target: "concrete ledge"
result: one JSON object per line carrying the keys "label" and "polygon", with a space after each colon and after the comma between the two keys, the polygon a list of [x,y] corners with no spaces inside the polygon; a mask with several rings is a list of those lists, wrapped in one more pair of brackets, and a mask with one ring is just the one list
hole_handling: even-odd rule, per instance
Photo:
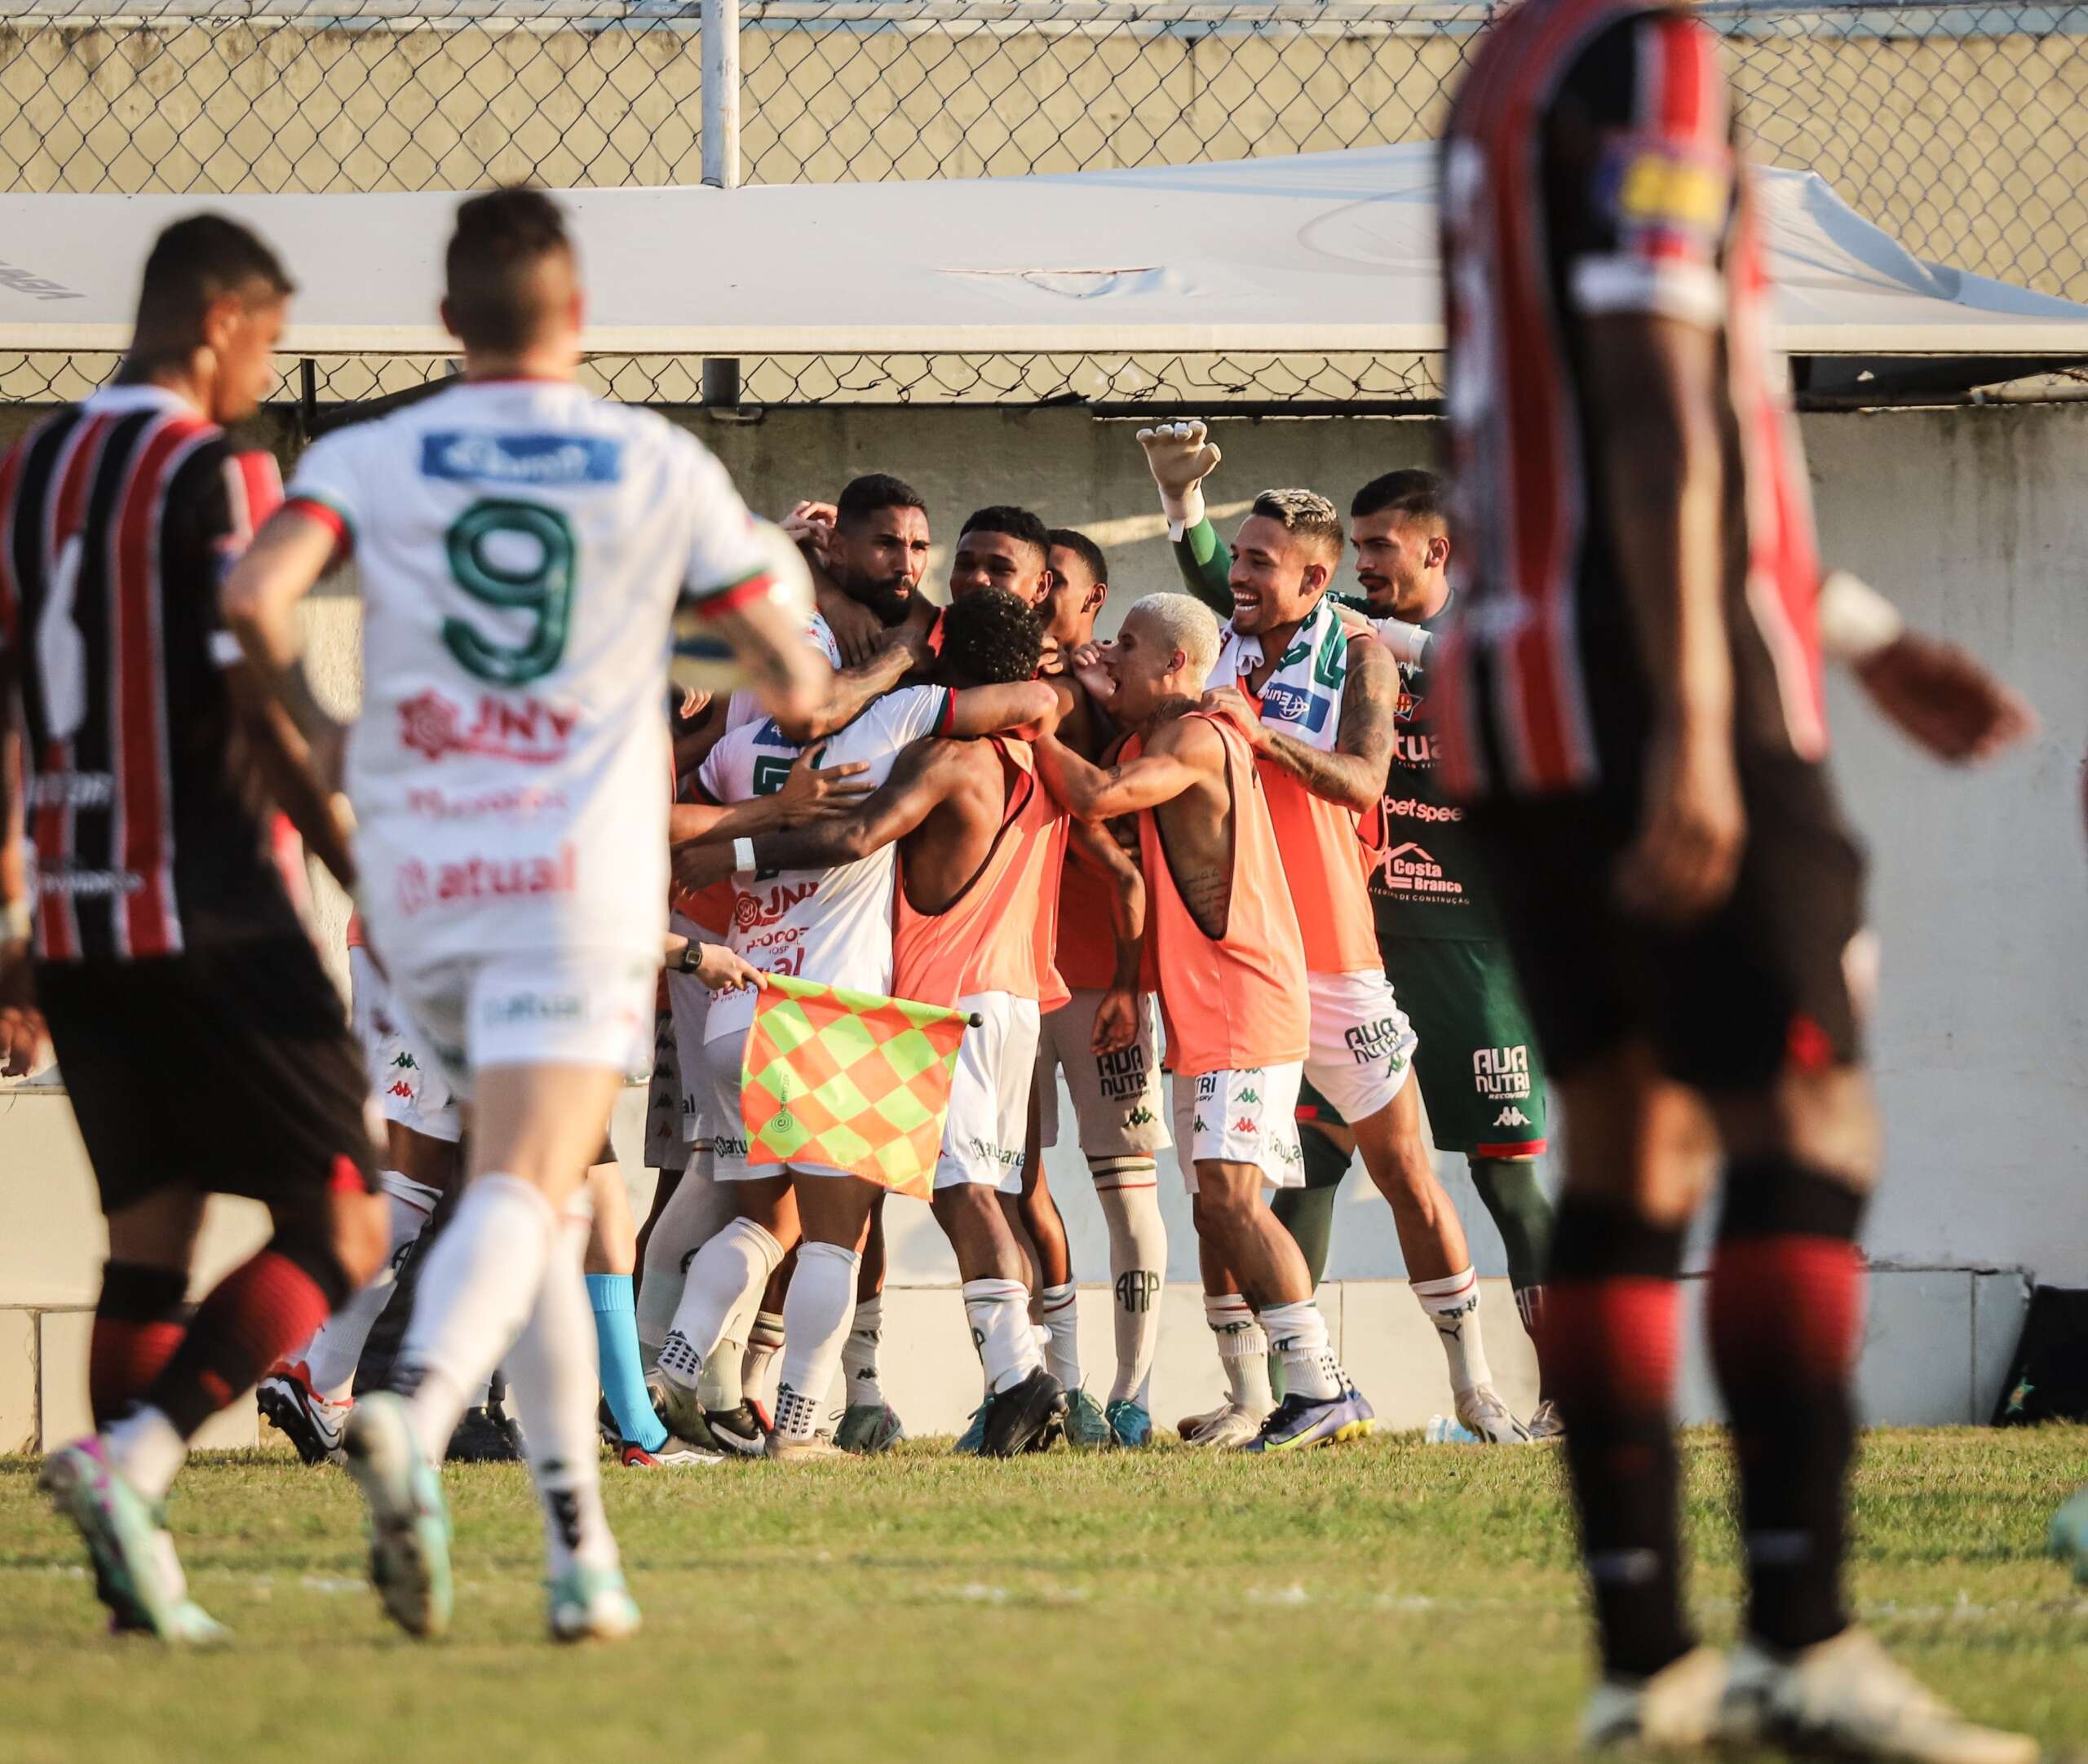
{"label": "concrete ledge", "polygon": [[[2019,1272],[1927,1267],[1873,1271],[1860,1373],[1860,1413],[1867,1425],[1956,1425],[1982,1422],[1992,1413],[2028,1307],[2028,1282]],[[1414,1430],[1451,1407],[1440,1351],[1430,1325],[1400,1280],[1330,1281],[1320,1295],[1338,1352],[1387,1428]],[[86,1357],[91,1312],[83,1308],[0,1307],[0,1451],[40,1450],[86,1430]],[[887,1396],[914,1435],[958,1432],[980,1397],[980,1376],[956,1289],[915,1286],[887,1289],[883,1367]],[[1161,1337],[1153,1381],[1156,1421],[1162,1426],[1215,1404],[1223,1390],[1196,1288],[1176,1282],[1163,1291]],[[1521,1413],[1536,1401],[1536,1358],[1503,1279],[1482,1280],[1486,1346],[1502,1395]],[[1720,1413],[1701,1337],[1702,1279],[1684,1281],[1687,1338],[1679,1409],[1686,1421],[1717,1421]],[[1079,1302],[1084,1367],[1091,1392],[1106,1398],[1114,1358],[1110,1289],[1100,1285],[1082,1289]],[[199,1443],[217,1449],[251,1446],[264,1437],[250,1402],[244,1399],[210,1424]]]}

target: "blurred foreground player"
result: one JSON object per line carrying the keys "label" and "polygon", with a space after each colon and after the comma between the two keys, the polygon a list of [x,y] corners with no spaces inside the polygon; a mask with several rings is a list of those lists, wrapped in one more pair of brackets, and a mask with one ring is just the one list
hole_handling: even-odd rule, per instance
{"label": "blurred foreground player", "polygon": [[537,192],[507,188],[463,202],[447,251],[444,321],[464,343],[465,378],[431,400],[323,439],[303,458],[290,495],[226,586],[226,617],[275,691],[307,727],[326,727],[299,670],[297,602],[352,550],[363,595],[365,690],[348,776],[368,875],[362,911],[398,994],[467,1113],[469,1179],[454,1218],[427,1253],[398,1367],[406,1396],[377,1392],[357,1404],[343,1445],[370,1509],[373,1576],[390,1615],[413,1634],[440,1634],[449,1619],[449,1524],[435,1468],[459,1416],[496,1364],[504,1365],[545,1512],[553,1639],[618,1638],[638,1625],[600,1501],[595,1431],[595,1335],[582,1272],[582,1174],[595,1161],[625,1074],[645,1059],[666,926],[669,736],[661,717],[672,627],[688,617],[732,634],[778,714],[809,709],[825,690],[798,636],[803,618],[772,596],[768,549],[721,466],[683,431],[583,393],[574,383],[583,316],[577,259],[556,205]]}
{"label": "blurred foreground player", "polygon": [[[341,1006],[270,856],[268,794],[346,885],[355,879],[327,798],[288,722],[263,703],[216,615],[219,577],[281,493],[272,458],[237,452],[219,425],[250,417],[268,388],[291,284],[268,248],[234,223],[199,214],[164,232],[148,258],[134,342],[113,384],[43,420],[0,461],[0,723],[25,720],[27,828],[38,854],[34,977],[107,1216],[110,1246],[90,1345],[90,1395],[97,1435],[52,1453],[41,1479],[86,1539],[113,1628],[192,1643],[223,1633],[187,1596],[161,1505],[199,1426],[245,1391],[376,1271],[386,1249],[360,1061]],[[269,1207],[274,1235],[183,1320],[192,1259],[208,1195],[246,1194]],[[29,903],[7,900],[0,997],[19,1005],[29,976]],[[16,851],[0,875],[20,875]]]}
{"label": "blurred foreground player", "polygon": [[[1488,35],[1454,108],[1442,162],[1449,418],[1464,520],[1457,559],[1464,599],[1437,683],[1448,760],[1462,776],[1546,1061],[1571,1125],[1543,1329],[1600,1631],[1604,1673],[1583,1722],[1590,1745],[1678,1749],[1767,1738],[1851,1756],[2000,1764],[2036,1757],[2033,1742],[1971,1725],[1942,1706],[1849,1621],[1841,1585],[1862,1266],[1854,1239],[1879,1155],[1847,961],[1861,925],[1862,866],[1827,776],[1816,622],[1820,581],[1803,462],[1767,338],[1767,286],[1715,38],[1686,12],[1626,0],[1525,0]],[[1741,1640],[1729,1658],[1696,1645],[1682,1611],[1672,1404],[1683,1234],[1716,1172],[1724,1195],[1707,1299],[1712,1355],[1736,1445],[1749,1590]]]}

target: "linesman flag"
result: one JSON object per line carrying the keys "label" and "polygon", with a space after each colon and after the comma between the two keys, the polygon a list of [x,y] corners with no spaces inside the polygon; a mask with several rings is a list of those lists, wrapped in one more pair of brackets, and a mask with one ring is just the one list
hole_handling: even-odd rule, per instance
{"label": "linesman flag", "polygon": [[918,1199],[930,1199],[962,1032],[973,1020],[965,1011],[834,988],[772,972],[760,994],[743,1063],[741,1103],[750,1166],[815,1164],[842,1169]]}

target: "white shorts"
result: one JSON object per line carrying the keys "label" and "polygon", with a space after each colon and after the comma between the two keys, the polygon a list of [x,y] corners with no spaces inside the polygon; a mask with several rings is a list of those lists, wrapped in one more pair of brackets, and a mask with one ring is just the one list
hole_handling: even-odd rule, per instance
{"label": "white shorts", "polygon": [[854,1174],[825,1164],[798,1163],[750,1167],[741,1100],[745,1050],[750,1027],[702,1041],[701,1116],[706,1138],[692,1148],[694,1157],[705,1156],[711,1178],[720,1183],[773,1179],[787,1174],[846,1178]]}
{"label": "white shorts", "polygon": [[1305,1175],[1295,1116],[1303,1068],[1298,1061],[1267,1067],[1223,1070],[1192,1077],[1174,1076],[1172,1087],[1174,1140],[1186,1186],[1192,1196],[1197,1191],[1196,1163],[1201,1160],[1259,1166],[1267,1186],[1277,1188],[1303,1187]]}
{"label": "white shorts", "polygon": [[1054,1075],[1063,1069],[1073,1103],[1081,1151],[1089,1160],[1153,1156],[1170,1145],[1161,1081],[1157,1001],[1150,995],[1140,996],[1139,1037],[1122,1052],[1098,1055],[1092,1051],[1093,1023],[1104,991],[1077,988],[1068,1003],[1042,1016],[1035,1072],[1042,1147],[1059,1143],[1058,1089]]}
{"label": "white shorts", "polygon": [[365,1052],[372,1090],[385,1119],[429,1138],[454,1144],[462,1138],[462,1121],[443,1073],[396,997],[386,978],[365,948],[357,946],[348,949],[353,1028]]}
{"label": "white shorts", "polygon": [[[709,1119],[710,1079],[704,1050],[711,991],[693,975],[669,970],[667,988],[673,1023],[680,1088],[679,1132],[685,1145],[693,1146],[708,1142],[713,1131]],[[676,921],[675,929],[680,930],[683,922]]]}
{"label": "white shorts", "polygon": [[967,1185],[991,1187],[1005,1194],[1020,1193],[1029,1099],[1040,1034],[1037,1001],[995,991],[960,998],[959,1007],[980,1016],[983,1023],[964,1030],[953,1076],[950,1105],[933,1183],[936,1191]]}
{"label": "white shorts", "polygon": [[1396,1002],[1391,984],[1382,971],[1368,970],[1343,974],[1307,974],[1311,1023],[1303,1073],[1347,1124],[1365,1120],[1391,1104],[1410,1077],[1418,1037]]}
{"label": "white shorts", "polygon": [[396,974],[396,989],[419,1027],[459,1100],[470,1100],[473,1072],[495,1066],[550,1063],[606,1068],[624,1075],[646,1068],[652,1033],[657,962],[630,953],[551,950],[441,958]]}

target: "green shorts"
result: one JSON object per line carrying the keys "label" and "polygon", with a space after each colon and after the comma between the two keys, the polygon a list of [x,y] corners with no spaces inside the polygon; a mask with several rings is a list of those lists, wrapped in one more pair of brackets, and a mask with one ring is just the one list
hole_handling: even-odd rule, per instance
{"label": "green shorts", "polygon": [[1418,1037],[1413,1063],[1437,1148],[1482,1157],[1523,1157],[1541,1153],[1546,1144],[1546,1091],[1540,1053],[1505,942],[1405,937],[1382,945],[1387,975]]}

